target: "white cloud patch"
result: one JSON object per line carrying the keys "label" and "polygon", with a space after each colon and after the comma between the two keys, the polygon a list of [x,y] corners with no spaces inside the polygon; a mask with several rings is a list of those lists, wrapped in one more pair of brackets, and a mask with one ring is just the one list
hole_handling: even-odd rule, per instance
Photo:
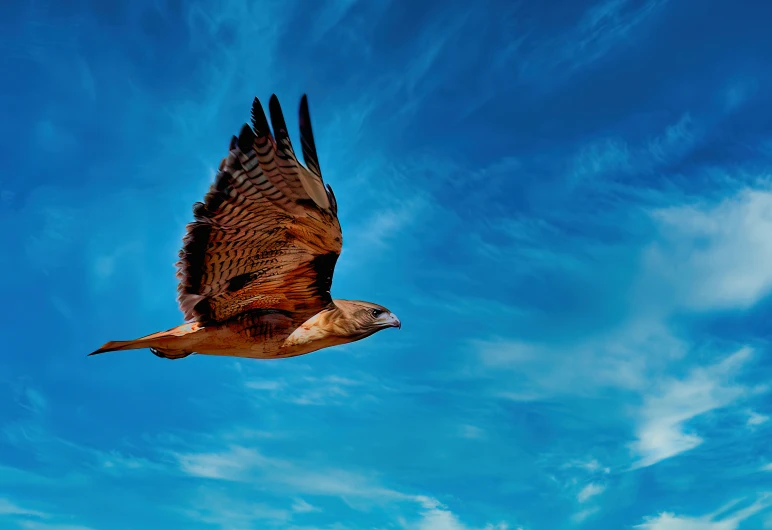
{"label": "white cloud patch", "polygon": [[297,498],[293,503],[291,508],[293,512],[298,513],[308,513],[317,512],[321,511],[321,509],[312,505],[304,500]]}
{"label": "white cloud patch", "polygon": [[769,420],[769,416],[764,415],[751,410],[747,414],[746,425],[751,428],[759,426],[765,423]]}
{"label": "white cloud patch", "polygon": [[473,425],[461,425],[459,429],[459,433],[461,437],[472,440],[476,440],[485,438],[486,434],[485,430],[480,427]]}
{"label": "white cloud patch", "polygon": [[[413,512],[418,508],[417,517],[400,517],[400,523],[405,529],[428,530],[506,530],[510,527],[505,523],[489,524],[481,528],[466,525],[444,505],[432,497],[408,494],[380,485],[375,478],[361,473],[329,467],[319,468],[312,464],[267,457],[254,449],[235,446],[219,453],[174,454],[183,473],[193,476],[217,480],[256,483],[296,495],[340,498],[352,509],[370,510],[375,506],[392,507],[397,503],[404,508],[397,513]],[[288,511],[295,513],[308,513],[320,511],[316,506],[296,496]],[[220,511],[209,513],[212,520],[224,521],[231,520],[239,514],[224,514]],[[262,506],[258,514],[239,512],[242,520],[252,520],[265,515]],[[281,510],[269,515],[275,519],[286,517],[285,511]]]}
{"label": "white cloud patch", "polygon": [[284,528],[288,527],[292,515],[290,510],[269,506],[263,503],[252,500],[244,501],[218,490],[204,487],[197,492],[193,506],[182,513],[192,520],[212,525],[225,530],[249,530],[255,528],[262,528],[269,524],[272,529],[277,524]]}
{"label": "white cloud patch", "polygon": [[255,450],[239,446],[233,446],[222,452],[200,453],[176,454],[181,471],[189,475],[205,478],[235,481],[247,481],[252,469],[272,464],[273,462]]}
{"label": "white cloud patch", "polygon": [[417,498],[421,506],[420,517],[417,521],[411,522],[402,521],[402,527],[406,530],[510,530],[510,526],[506,523],[502,522],[495,524],[489,523],[482,527],[473,527],[464,523],[452,512],[445,506],[434,499],[425,497]]}
{"label": "white cloud patch", "polygon": [[247,380],[244,386],[249,390],[258,391],[262,397],[284,401],[298,405],[311,406],[325,406],[346,404],[351,402],[351,387],[361,386],[363,382],[339,376],[313,377],[307,376],[292,377],[291,380],[279,379],[274,380],[262,379]]}
{"label": "white cloud patch", "polygon": [[590,517],[598,513],[601,508],[595,507],[591,507],[580,511],[573,514],[571,518],[573,522],[577,523],[581,523]]}
{"label": "white cloud patch", "polygon": [[639,458],[634,467],[645,467],[688,450],[695,448],[704,441],[696,432],[689,431],[686,425],[689,420],[715,409],[728,406],[754,390],[735,382],[735,376],[752,358],[753,351],[749,348],[743,348],[715,365],[695,368],[685,377],[681,379],[670,378],[661,381],[645,396],[644,403],[639,415],[637,431],[637,441],[631,446]]}
{"label": "white cloud patch", "polygon": [[591,483],[583,487],[577,495],[577,500],[581,503],[587,502],[587,501],[596,496],[601,494],[605,490],[605,486],[595,483]]}
{"label": "white cloud patch", "polygon": [[333,468],[318,469],[306,464],[301,465],[284,459],[267,457],[255,449],[236,445],[220,452],[184,453],[173,453],[182,472],[192,476],[227,481],[248,482],[258,480],[265,484],[270,483],[289,491],[299,494],[330,496],[360,500],[368,500],[376,503],[410,499],[409,496],[378,485],[374,480],[360,474]]}
{"label": "white cloud patch", "polygon": [[12,515],[29,516],[43,518],[49,517],[47,513],[22,507],[18,505],[6,498],[0,498],[0,515],[7,516]]}
{"label": "white cloud patch", "polygon": [[764,493],[756,501],[744,508],[731,510],[731,506],[737,506],[738,501],[731,502],[728,506],[710,514],[699,517],[680,516],[672,513],[664,512],[652,517],[647,517],[643,523],[634,527],[643,530],[737,530],[741,523],[760,513],[765,511],[772,507],[772,495]]}
{"label": "white cloud patch", "polygon": [[568,345],[539,344],[505,339],[472,342],[472,347],[478,352],[479,370],[506,374],[509,388],[499,392],[499,397],[520,401],[540,399],[550,396],[581,395],[595,395],[601,390],[609,388],[636,391],[644,391],[652,375],[660,372],[671,361],[682,358],[688,350],[688,345],[673,335],[663,326],[657,322],[642,320],[601,335],[587,338]]}
{"label": "white cloud patch", "polygon": [[19,401],[20,406],[35,415],[39,415],[45,413],[48,408],[48,401],[39,391],[34,388],[28,386],[23,389]]}
{"label": "white cloud patch", "polygon": [[266,391],[273,391],[281,389],[284,385],[283,381],[269,380],[252,380],[245,383],[246,388],[251,390]]}
{"label": "white cloud patch", "polygon": [[83,526],[83,525],[63,523],[51,523],[47,522],[26,520],[27,521],[17,521],[17,524],[20,528],[30,530],[95,530],[91,527]]}
{"label": "white cloud patch", "polygon": [[651,213],[659,228],[659,239],[645,250],[644,260],[648,273],[646,283],[649,287],[658,285],[657,295],[671,290],[670,296],[677,305],[696,310],[743,309],[752,306],[772,290],[772,191],[765,189],[745,189],[717,204],[699,203],[660,209]]}
{"label": "white cloud patch", "polygon": [[689,152],[698,142],[702,131],[696,126],[690,114],[687,113],[682,115],[678,121],[666,127],[664,133],[650,141],[646,151],[647,156],[652,159],[652,163],[667,164],[682,157],[685,153]]}
{"label": "white cloud patch", "polygon": [[16,527],[31,530],[94,530],[86,526],[60,521],[67,519],[55,514],[33,509],[26,508],[6,498],[0,498],[0,516],[3,520],[13,522]]}

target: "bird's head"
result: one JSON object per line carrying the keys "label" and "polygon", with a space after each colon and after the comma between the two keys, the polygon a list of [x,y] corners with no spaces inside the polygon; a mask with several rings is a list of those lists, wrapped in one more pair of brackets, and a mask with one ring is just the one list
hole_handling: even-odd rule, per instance
{"label": "bird's head", "polygon": [[334,300],[337,314],[335,320],[336,333],[352,341],[363,339],[379,331],[389,328],[401,328],[401,321],[385,307],[370,302],[347,300]]}

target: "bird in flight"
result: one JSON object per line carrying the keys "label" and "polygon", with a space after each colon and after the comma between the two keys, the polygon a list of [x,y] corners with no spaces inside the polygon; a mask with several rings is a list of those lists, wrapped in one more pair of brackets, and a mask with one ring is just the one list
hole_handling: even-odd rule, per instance
{"label": "bird in flight", "polygon": [[255,97],[252,108],[251,126],[244,124],[238,136],[231,139],[228,156],[221,161],[215,181],[203,200],[193,206],[194,221],[188,224],[177,266],[178,302],[186,323],[171,329],[128,341],[110,341],[89,355],[113,351],[147,348],[161,358],[180,359],[193,353],[261,359],[286,358],[360,340],[386,328],[401,327],[401,321],[385,307],[364,301],[332,299],[330,292],[335,265],[342,249],[342,233],[337,214],[337,203],[331,187],[323,182],[313,135],[306,95],[302,97],[299,110],[300,139],[305,166],[299,162],[292,147],[279,101],[274,94],[268,103],[273,133],[260,101]]}

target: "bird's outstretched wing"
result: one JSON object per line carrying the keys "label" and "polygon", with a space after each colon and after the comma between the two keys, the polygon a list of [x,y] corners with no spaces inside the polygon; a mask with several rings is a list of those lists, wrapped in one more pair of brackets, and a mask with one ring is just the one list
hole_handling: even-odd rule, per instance
{"label": "bird's outstretched wing", "polygon": [[301,323],[331,303],[330,291],[334,269],[342,247],[342,234],[337,215],[337,204],[331,188],[323,184],[311,126],[306,95],[301,100],[299,118],[303,157],[307,167],[300,164],[293,150],[279,102],[275,95],[268,101],[273,135],[259,100],[255,98],[252,110],[252,127],[244,124],[238,137],[232,138],[228,156],[222,160],[216,179],[203,201],[195,204],[193,209],[195,221],[188,224],[178,264],[178,301],[187,321],[210,323],[221,322],[247,311],[258,309],[282,311]]}

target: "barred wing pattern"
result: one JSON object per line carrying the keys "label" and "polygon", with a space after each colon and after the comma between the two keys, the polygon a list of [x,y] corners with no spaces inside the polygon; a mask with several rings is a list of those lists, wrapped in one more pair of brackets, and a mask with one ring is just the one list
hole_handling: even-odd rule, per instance
{"label": "barred wing pattern", "polygon": [[321,174],[312,131],[306,95],[301,98],[299,117],[303,157],[307,167],[300,164],[295,156],[278,99],[273,95],[268,103],[273,135],[259,99],[255,98],[252,109],[252,129],[245,123],[238,137],[232,138],[228,156],[222,160],[216,179],[203,201],[195,204],[193,209],[195,221],[188,224],[178,264],[178,302],[186,320],[204,323],[219,323],[251,310],[281,311],[301,323],[332,303],[330,291],[334,269],[342,247],[342,232],[337,216],[337,204],[330,185],[325,186]]}

